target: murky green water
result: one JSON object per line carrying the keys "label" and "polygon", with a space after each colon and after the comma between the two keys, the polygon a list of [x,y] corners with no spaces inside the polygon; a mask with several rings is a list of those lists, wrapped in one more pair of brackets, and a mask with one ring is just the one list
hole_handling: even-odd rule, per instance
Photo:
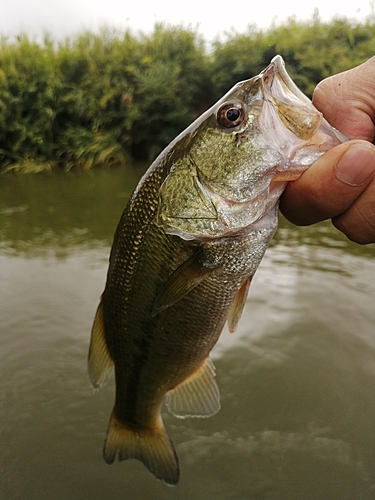
{"label": "murky green water", "polygon": [[252,284],[249,297],[238,331],[232,337],[225,330],[213,353],[221,394],[222,410],[210,419],[177,419],[165,412],[164,419],[180,457],[181,481],[174,489],[156,481],[139,461],[131,461],[106,465],[100,455],[114,396],[113,381],[96,394],[90,388],[86,372],[86,359],[92,319],[104,285],[109,250],[115,228],[125,203],[142,170],[132,169],[69,175],[0,177],[0,499],[51,499],[204,500],[208,499],[301,500],[375,500],[375,247],[351,244],[327,223],[308,228],[295,228],[284,221]]}

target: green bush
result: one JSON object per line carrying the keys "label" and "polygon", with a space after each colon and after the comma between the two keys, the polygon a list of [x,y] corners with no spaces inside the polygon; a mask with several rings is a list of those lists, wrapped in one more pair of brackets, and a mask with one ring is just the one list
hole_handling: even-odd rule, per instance
{"label": "green bush", "polygon": [[204,39],[192,30],[176,26],[156,25],[152,34],[134,35],[130,32],[103,31],[99,34],[85,33],[59,43],[47,37],[40,44],[24,35],[12,40],[0,39],[0,171],[18,170],[31,171],[49,170],[60,167],[66,170],[73,168],[89,169],[96,166],[108,167],[136,159],[152,159],[184,128],[197,116],[214,102],[235,83],[259,73],[278,52],[285,58],[288,71],[299,87],[309,96],[319,81],[330,75],[357,65],[374,55],[375,38],[374,21],[370,19],[363,23],[352,23],[345,19],[337,19],[325,24],[316,15],[310,22],[301,22],[291,19],[285,24],[263,31],[251,26],[245,34],[230,33],[223,41],[216,41],[208,50]]}
{"label": "green bush", "polygon": [[[197,116],[211,89],[209,67],[203,39],[193,32],[176,27],[165,28],[161,25],[156,25],[154,32],[151,36],[142,36],[140,40],[139,59],[133,62],[133,71],[135,86],[134,100],[138,107],[138,115],[134,122],[132,130],[132,152],[134,157],[152,159],[181,131]],[[211,98],[208,104],[212,103]]]}
{"label": "green bush", "polygon": [[53,159],[53,150],[54,128],[59,97],[62,88],[58,65],[56,63],[56,56],[52,43],[47,39],[42,47],[24,36],[18,38],[16,42],[10,44],[2,43],[0,57],[0,165],[4,167],[12,163],[18,163],[32,159],[38,162],[49,161]]}
{"label": "green bush", "polygon": [[310,96],[316,85],[323,79],[331,75],[351,68],[363,62],[374,55],[375,39],[374,22],[370,19],[364,24],[354,24],[346,19],[336,19],[329,23],[323,23],[316,14],[310,22],[298,22],[292,18],[286,23],[263,32],[250,27],[247,33],[234,35],[221,42],[215,43],[214,60],[212,71],[215,76],[216,92],[219,96],[238,81],[260,72],[276,54],[281,54],[286,62],[288,72],[303,92]]}

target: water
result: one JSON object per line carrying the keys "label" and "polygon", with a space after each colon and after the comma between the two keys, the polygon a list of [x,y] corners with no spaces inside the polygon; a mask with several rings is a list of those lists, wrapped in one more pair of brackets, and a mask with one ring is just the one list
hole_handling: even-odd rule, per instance
{"label": "water", "polygon": [[156,481],[140,462],[131,461],[106,465],[100,455],[114,396],[113,380],[97,394],[91,390],[85,369],[91,324],[104,285],[109,251],[115,227],[129,195],[143,170],[135,167],[120,170],[98,171],[85,174],[1,177],[0,186],[0,499],[80,499],[174,500],[209,499],[300,500],[375,500],[375,246],[362,247],[349,242],[326,222],[309,228],[297,228],[281,220],[281,227],[253,281],[245,310],[237,332],[232,336],[225,330],[213,354],[221,395],[222,411],[208,419],[176,419],[165,411],[163,416],[180,458],[181,480],[175,489]]}

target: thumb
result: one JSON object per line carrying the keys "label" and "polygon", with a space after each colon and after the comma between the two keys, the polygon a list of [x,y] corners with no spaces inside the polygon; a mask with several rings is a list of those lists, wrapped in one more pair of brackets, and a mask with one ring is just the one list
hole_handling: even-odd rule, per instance
{"label": "thumb", "polygon": [[330,218],[337,217],[350,207],[366,188],[373,178],[375,170],[375,146],[365,141],[356,140],[344,143],[330,150],[317,160],[311,167],[306,170],[298,180],[289,182],[285,191],[281,198],[280,208],[285,217],[297,225],[309,225]]}

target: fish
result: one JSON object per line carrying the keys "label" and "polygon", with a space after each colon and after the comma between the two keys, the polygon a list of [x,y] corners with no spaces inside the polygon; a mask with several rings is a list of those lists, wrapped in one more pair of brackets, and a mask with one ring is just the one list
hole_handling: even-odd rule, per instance
{"label": "fish", "polygon": [[227,322],[230,333],[234,332],[240,319],[251,281],[277,228],[279,199],[287,183],[296,179],[326,151],[347,139],[332,127],[288,75],[282,57],[277,55],[259,75],[238,83],[216,103],[173,140],[151,165],[136,187],[125,208],[116,230],[110,256],[106,283],[92,327],[88,361],[89,378],[94,389],[101,389],[114,370],[116,393],[103,450],[103,458],[109,465],[115,460],[138,459],[158,479],[169,485],[177,485],[180,475],[179,461],[173,443],[165,428],[161,414],[163,403],[177,417],[209,417],[220,410],[220,395],[210,354]]}

